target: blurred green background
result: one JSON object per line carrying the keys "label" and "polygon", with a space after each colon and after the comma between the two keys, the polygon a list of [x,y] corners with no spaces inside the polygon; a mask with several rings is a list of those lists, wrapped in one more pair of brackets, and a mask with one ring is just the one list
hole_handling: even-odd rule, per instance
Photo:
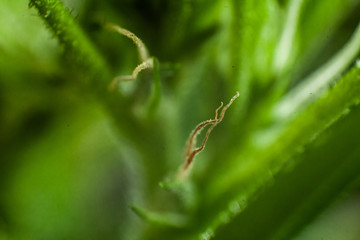
{"label": "blurred green background", "polygon": [[[197,215],[212,209],[200,208],[207,198],[195,197],[198,203],[190,206],[197,222],[193,222],[189,232],[183,232],[153,229],[130,209],[130,205],[143,206],[153,209],[183,208],[175,200],[162,192],[157,184],[181,166],[186,139],[197,123],[210,118],[221,100],[225,102],[239,90],[242,98],[227,114],[227,118],[214,132],[206,150],[198,156],[199,163],[194,171],[193,180],[200,190],[214,176],[227,173],[220,170],[238,160],[238,153],[247,152],[244,141],[258,137],[254,129],[266,127],[269,123],[260,119],[259,109],[265,109],[269,106],[262,100],[279,81],[287,81],[279,92],[286,92],[335,54],[349,39],[360,19],[360,1],[305,1],[292,48],[286,65],[279,73],[271,67],[275,49],[281,34],[281,25],[287,12],[288,1],[265,1],[261,4],[246,0],[246,22],[236,23],[246,37],[239,39],[229,33],[234,26],[230,16],[241,1],[224,1],[109,0],[105,1],[85,0],[63,0],[75,20],[104,58],[112,76],[129,74],[137,63],[136,48],[128,39],[102,29],[100,22],[114,22],[134,32],[145,42],[151,54],[159,60],[163,99],[155,120],[143,117],[141,107],[146,100],[132,96],[119,103],[119,108],[128,108],[140,119],[137,125],[126,119],[121,123],[104,107],[85,77],[38,15],[36,9],[29,9],[27,0],[0,0],[0,240],[11,239],[160,239],[168,233],[168,239],[194,239],[192,231],[212,214]],[[335,171],[339,161],[344,161],[354,177],[359,169],[359,134],[358,123],[360,110],[354,106],[354,112],[337,123],[308,147],[303,155],[293,157],[303,159],[299,165],[288,167],[287,171],[274,178],[274,184],[266,188],[240,216],[219,231],[217,239],[277,239],[289,219],[309,200],[304,197],[317,191],[314,182],[321,178],[321,171]],[[291,238],[297,240],[322,239],[360,240],[360,197],[358,181],[342,178],[345,183],[319,182],[319,186],[332,186],[334,194],[319,199],[330,198],[338,201],[319,202],[319,210],[312,210],[305,223],[301,223]],[[144,84],[140,87],[126,83],[121,90],[124,95],[136,93],[148,94],[152,75],[147,71],[139,77]],[[276,101],[280,96],[276,92],[269,102]],[[238,81],[238,78],[249,79],[249,83]],[[144,134],[138,124],[148,130]],[[233,51],[242,52],[234,56]]]}

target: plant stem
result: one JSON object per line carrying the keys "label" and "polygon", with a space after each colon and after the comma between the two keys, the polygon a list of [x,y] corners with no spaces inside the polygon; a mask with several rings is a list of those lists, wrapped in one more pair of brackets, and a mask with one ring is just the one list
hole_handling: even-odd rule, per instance
{"label": "plant stem", "polygon": [[102,92],[106,91],[107,82],[110,78],[110,72],[102,56],[97,51],[95,48],[75,22],[68,9],[66,9],[63,3],[57,0],[30,0],[29,7],[36,7],[40,16],[44,21],[47,26],[65,48],[66,53],[71,55],[71,56],[75,61],[76,65],[81,71],[86,72],[86,76],[90,82],[102,90]]}
{"label": "plant stem", "polygon": [[[107,66],[106,62],[76,23],[69,11],[60,0],[30,0],[29,7],[35,7],[38,11],[40,16],[50,30],[64,47],[66,53],[70,55],[73,61],[75,66],[90,85],[92,91],[96,93],[100,102],[104,105],[120,131],[126,138],[131,140],[136,147],[142,154],[144,164],[146,170],[155,172],[163,169],[155,166],[150,162],[145,159],[162,159],[147,142],[154,141],[149,134],[150,129],[135,117],[131,107],[126,99],[118,93],[112,93],[108,91],[108,86],[112,79],[110,71]],[[149,183],[155,185],[159,179],[148,179]],[[160,177],[161,173],[156,174],[152,173],[147,177]]]}

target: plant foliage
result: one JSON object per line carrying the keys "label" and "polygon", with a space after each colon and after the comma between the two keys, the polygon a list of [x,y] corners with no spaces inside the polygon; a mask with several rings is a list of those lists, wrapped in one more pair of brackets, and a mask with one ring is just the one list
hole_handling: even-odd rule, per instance
{"label": "plant foliage", "polygon": [[[294,240],[326,238],[348,240],[359,239],[360,208],[358,202],[360,160],[358,119],[360,112],[360,0],[268,0],[264,1],[206,0],[129,0],[115,1],[45,0],[15,1],[5,0],[0,3],[0,18],[4,24],[0,28],[0,122],[2,155],[0,213],[0,239],[202,239],[243,239]],[[330,225],[344,218],[336,230]],[[215,118],[208,120],[215,109]]]}

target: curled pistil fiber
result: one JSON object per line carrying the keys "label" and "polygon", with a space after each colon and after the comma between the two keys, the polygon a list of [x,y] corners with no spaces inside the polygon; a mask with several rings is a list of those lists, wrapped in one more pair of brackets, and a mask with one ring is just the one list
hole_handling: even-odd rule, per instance
{"label": "curled pistil fiber", "polygon": [[[215,114],[215,118],[213,119],[207,120],[200,123],[199,123],[191,133],[187,142],[184,164],[179,173],[179,178],[183,178],[189,170],[194,160],[195,156],[199,153],[204,149],[209,136],[211,132],[216,126],[218,124],[221,122],[224,116],[226,111],[237,97],[239,97],[239,92],[237,92],[235,96],[234,95],[228,104],[223,107],[223,103],[221,101],[221,105],[216,109]],[[208,125],[211,125],[207,131],[202,143],[200,147],[196,147],[196,139],[197,135]],[[219,115],[219,113],[220,109],[221,111]]]}
{"label": "curled pistil fiber", "polygon": [[104,27],[108,29],[116,32],[131,39],[137,47],[138,52],[141,63],[134,69],[131,75],[118,76],[111,82],[110,87],[111,90],[115,89],[117,84],[120,82],[125,81],[132,81],[136,79],[138,74],[142,71],[146,69],[152,69],[153,67],[153,58],[151,57],[150,56],[146,47],[142,40],[133,33],[128,30],[111,23],[107,23]]}

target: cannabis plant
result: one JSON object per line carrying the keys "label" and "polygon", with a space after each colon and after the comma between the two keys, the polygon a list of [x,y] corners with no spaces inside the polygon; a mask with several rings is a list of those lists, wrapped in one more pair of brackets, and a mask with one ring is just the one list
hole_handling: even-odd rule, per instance
{"label": "cannabis plant", "polygon": [[360,107],[360,0],[211,0],[63,0],[0,0],[0,122],[1,162],[0,239],[157,239],[247,239],[281,240],[325,239],[360,240],[359,172],[360,168]]}

